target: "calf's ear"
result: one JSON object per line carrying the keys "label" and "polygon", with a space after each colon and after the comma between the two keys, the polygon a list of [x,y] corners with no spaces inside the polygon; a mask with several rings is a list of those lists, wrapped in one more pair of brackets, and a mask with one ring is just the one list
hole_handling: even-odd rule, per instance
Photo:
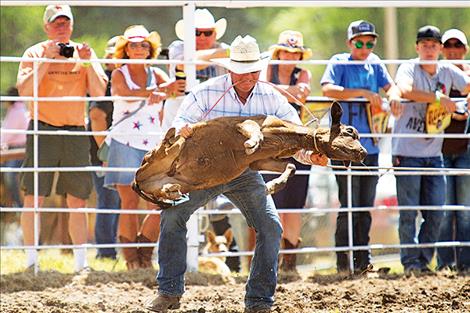
{"label": "calf's ear", "polygon": [[336,101],[335,100],[332,104],[330,113],[331,115],[331,127],[339,127],[343,111],[340,104]]}

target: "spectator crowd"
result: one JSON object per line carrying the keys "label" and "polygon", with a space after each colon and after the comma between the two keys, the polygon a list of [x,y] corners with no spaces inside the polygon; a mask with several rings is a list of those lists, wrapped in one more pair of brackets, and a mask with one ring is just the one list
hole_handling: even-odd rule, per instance
{"label": "spectator crowd", "polygon": [[[143,25],[133,25],[107,42],[104,58],[125,59],[121,64],[103,64],[88,61],[98,56],[88,44],[71,41],[75,19],[68,5],[50,5],[45,9],[43,21],[46,40],[27,48],[23,57],[81,61],[63,63],[40,62],[37,67],[38,97],[101,96],[142,97],[146,100],[82,101],[39,101],[37,115],[29,104],[30,121],[23,102],[12,102],[1,128],[34,129],[33,119],[38,119],[38,130],[111,131],[109,136],[76,136],[40,135],[37,146],[39,167],[80,167],[92,165],[119,168],[139,167],[146,153],[160,143],[162,133],[173,127],[185,138],[191,137],[193,123],[223,116],[239,116],[270,115],[299,124],[314,80],[310,71],[295,64],[268,65],[269,59],[295,61],[312,58],[313,51],[305,45],[302,33],[291,30],[281,32],[276,43],[264,55],[253,36],[239,36],[229,45],[220,41],[228,27],[225,18],[217,20],[207,9],[196,9],[195,14],[196,59],[213,63],[196,66],[197,86],[187,89],[183,64],[169,65],[168,72],[148,64],[126,63],[126,59],[156,59],[162,50],[161,38],[156,31],[148,31]],[[470,65],[461,62],[468,51],[467,37],[461,30],[449,29],[443,33],[435,26],[423,26],[416,31],[416,61],[438,61],[441,57],[454,62],[401,63],[394,79],[374,50],[380,37],[372,23],[360,19],[351,23],[345,32],[347,53],[334,54],[318,83],[324,96],[338,100],[344,112],[341,123],[353,126],[362,134],[383,132],[391,114],[394,120],[393,134],[455,133],[469,135],[470,81]],[[245,312],[268,312],[272,305],[278,271],[296,273],[296,254],[285,254],[278,260],[279,249],[298,249],[302,243],[300,214],[278,214],[275,208],[301,208],[305,206],[308,188],[308,175],[294,176],[285,189],[272,197],[265,195],[265,181],[272,179],[272,175],[261,176],[256,170],[247,170],[241,176],[226,184],[205,190],[190,192],[188,201],[141,219],[135,214],[96,214],[95,239],[97,244],[130,243],[158,243],[158,295],[147,308],[159,313],[179,306],[184,289],[184,273],[186,269],[186,223],[193,212],[202,206],[212,209],[240,209],[252,231],[249,246],[255,250],[246,289]],[[470,242],[470,210],[428,210],[425,206],[459,205],[470,206],[470,175],[396,175],[398,206],[420,206],[420,210],[400,210],[398,231],[401,244],[430,243],[441,241]],[[84,208],[94,186],[98,209],[138,209],[140,199],[131,186],[134,176],[133,172],[65,172],[59,172],[55,193],[66,197],[67,208]],[[392,142],[392,166],[402,171],[418,168],[470,169],[470,139],[395,137]],[[470,247],[420,248],[411,247],[399,250],[405,273],[429,273],[431,261],[437,250],[437,270],[470,271]],[[79,246],[87,242],[87,218],[85,213],[73,212],[69,215],[69,233],[74,245],[75,272],[87,269],[86,249]],[[33,173],[25,172],[20,178],[9,173],[5,182],[16,206],[35,207]],[[374,207],[378,175],[358,175],[352,178],[352,207]],[[349,272],[349,253],[353,253],[354,273],[361,274],[371,267],[370,251],[366,248],[351,252],[337,251],[337,272]],[[129,270],[152,267],[153,247],[124,247],[121,251]],[[372,219],[369,210],[352,213],[353,241],[354,246],[368,246]],[[26,147],[23,167],[33,167],[35,156],[32,136],[2,136],[2,150]],[[17,87],[19,96],[32,96],[34,92],[33,61],[22,61],[19,66]],[[370,137],[359,139],[369,154],[362,163],[352,163],[362,171],[378,166],[380,147],[377,141]],[[310,170],[311,166],[326,166],[326,156],[301,150],[292,160],[298,169]],[[348,247],[348,213],[340,212],[336,220],[335,243],[337,247]],[[338,197],[342,208],[348,207],[348,177],[340,174],[342,162],[331,160],[337,171]],[[34,246],[34,213],[24,211],[21,215],[24,246]],[[39,207],[52,192],[54,172],[39,172]],[[211,227],[218,236],[233,227],[227,214],[210,217]],[[177,40],[169,45],[169,59],[183,61],[184,41]],[[26,268],[38,263],[37,250],[26,247]],[[114,248],[99,248],[95,257],[116,259],[117,253]],[[226,262],[232,271],[240,271],[240,259],[231,256]],[[244,234],[236,232],[228,250],[238,251],[237,241],[241,241]],[[177,38],[184,38],[184,21],[180,19],[175,26]],[[1,166],[20,167],[19,161],[11,161]],[[24,201],[19,197],[18,184],[24,192]],[[159,209],[155,204],[148,203],[147,209]],[[450,98],[467,98],[458,104]],[[108,147],[107,155],[98,152]],[[260,84],[263,79],[273,84]],[[221,99],[217,108],[210,108]],[[383,102],[381,92],[388,98]],[[365,61],[360,64],[347,61]]]}

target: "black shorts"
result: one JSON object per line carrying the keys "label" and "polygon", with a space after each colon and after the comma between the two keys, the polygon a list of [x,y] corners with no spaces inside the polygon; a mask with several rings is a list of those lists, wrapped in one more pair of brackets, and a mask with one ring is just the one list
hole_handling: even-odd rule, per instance
{"label": "black shorts", "polygon": [[[38,137],[38,167],[77,167],[90,166],[89,155],[89,138],[86,136],[69,136],[43,135]],[[69,194],[81,199],[87,199],[91,193],[92,185],[91,172],[60,172],[56,188],[56,194],[61,195]],[[39,196],[49,196],[51,192],[54,176],[54,172],[39,172]],[[34,177],[33,172],[24,172],[22,176],[21,183],[23,189],[26,195],[34,195]],[[33,135],[28,135],[27,138],[25,159],[23,163],[23,167],[34,167]],[[84,126],[78,126],[56,127],[39,121],[38,130],[58,130],[85,131]],[[29,125],[28,130],[33,130],[33,120]]]}

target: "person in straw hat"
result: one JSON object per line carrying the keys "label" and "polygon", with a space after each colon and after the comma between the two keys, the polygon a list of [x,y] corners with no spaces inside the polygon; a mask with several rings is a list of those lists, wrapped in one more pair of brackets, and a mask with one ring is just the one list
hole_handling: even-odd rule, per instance
{"label": "person in straw hat", "polygon": [[[282,231],[282,227],[271,196],[266,196],[264,181],[258,171],[248,170],[237,178],[226,184],[208,189],[191,192],[188,200],[162,212],[159,251],[158,295],[146,307],[157,313],[180,307],[180,299],[184,291],[184,273],[186,269],[186,223],[195,210],[220,194],[224,195],[242,211],[249,225],[257,231],[257,242],[249,278],[246,285],[245,306],[245,313],[262,312],[270,312],[276,287],[277,269],[277,261]],[[211,60],[226,68],[229,73],[209,80],[193,88],[185,98],[173,124],[180,135],[187,138],[192,135],[191,124],[204,120],[212,119],[223,116],[241,116],[270,115],[299,124],[301,124],[300,119],[294,108],[287,101],[274,87],[258,82],[260,72],[268,65],[269,57],[262,57],[255,39],[249,35],[237,37],[230,46],[230,58],[221,58]],[[296,156],[300,161],[311,164],[317,162],[311,151],[302,151]],[[211,108],[222,95],[221,100],[215,107]]]}
{"label": "person in straw hat", "polygon": [[[267,75],[267,80],[275,84],[280,88],[287,91],[291,95],[285,95],[290,104],[296,109],[297,113],[301,116],[301,107],[298,102],[304,103],[311,90],[310,86],[311,74],[309,70],[300,68],[295,64],[273,64],[268,66]],[[280,33],[277,44],[272,45],[269,49],[271,51],[273,60],[279,60],[296,61],[309,59],[312,55],[311,49],[304,46],[303,37],[302,33],[291,30],[287,30]],[[289,179],[285,188],[273,195],[273,200],[277,208],[303,208],[307,197],[309,175],[296,175]],[[300,234],[301,228],[301,215],[296,213],[294,214],[281,214],[280,217],[284,230],[281,245],[283,249],[293,249],[298,248],[301,242]],[[296,273],[296,254],[283,254],[280,263],[280,270],[292,274]],[[298,170],[310,170],[310,165],[303,164],[292,158],[290,161],[295,164]],[[265,174],[263,176],[266,181],[273,179],[275,175]],[[254,233],[250,231],[250,236],[254,238]],[[252,238],[249,243],[255,243]]]}
{"label": "person in straw hat", "polygon": [[[180,94],[181,81],[170,80],[168,76],[162,70],[143,64],[130,63],[128,64],[118,64],[111,77],[111,91],[113,96],[131,96],[146,97],[145,102],[137,101],[115,100],[114,105],[112,130],[106,142],[110,142],[108,163],[109,167],[138,167],[147,151],[156,146],[160,140],[160,135],[154,135],[150,133],[161,132],[160,119],[160,112],[163,100],[172,93]],[[157,32],[149,32],[143,25],[134,25],[127,28],[122,36],[117,39],[114,55],[114,59],[131,59],[153,59],[157,57],[161,48],[160,37]],[[119,219],[118,236],[121,243],[145,242],[156,242],[158,238],[159,220],[159,215],[148,215],[140,226],[138,215],[122,214]],[[106,172],[104,186],[111,188],[116,188],[120,197],[122,209],[138,209],[139,196],[130,188],[134,177],[134,173],[128,172]],[[122,250],[128,269],[151,267],[152,247],[142,247],[138,248],[126,248]],[[149,208],[154,206],[149,203]]]}
{"label": "person in straw hat", "polygon": [[[106,131],[111,125],[112,121],[113,105],[113,101],[90,101],[88,114],[89,118],[88,130],[97,131]],[[112,244],[116,243],[116,237],[119,214],[101,214],[97,213],[95,223],[95,242],[98,244]],[[116,209],[120,208],[120,200],[119,195],[115,189],[109,189],[104,187],[104,175],[99,173],[91,172],[96,195],[96,205],[97,209]],[[98,147],[104,142],[105,136],[90,136],[90,161],[93,166],[102,166],[103,162],[97,157]],[[104,59],[112,59],[113,57],[118,36],[115,36],[108,40],[106,45]],[[98,248],[96,258],[105,258],[116,259],[116,248]],[[106,91],[106,96],[111,96],[110,90],[111,86],[110,82],[112,72],[116,65],[112,63],[108,63],[104,65],[106,74],[109,80]]]}
{"label": "person in straw hat", "polygon": [[[94,96],[104,96],[107,82],[107,78],[100,64],[86,61],[97,58],[92,48],[86,43],[79,44],[71,40],[74,24],[74,20],[70,5],[50,5],[45,8],[43,19],[44,30],[48,39],[25,50],[23,57],[28,58],[67,59],[85,61],[78,63],[61,63],[39,62],[38,67],[38,76],[34,75],[33,61],[22,61],[19,66],[17,81],[17,87],[21,96],[33,96],[35,78],[38,77],[38,97]],[[39,167],[54,167],[59,166],[78,167],[89,166],[89,139],[85,136],[43,136],[39,137]],[[62,100],[57,102],[45,101],[38,101],[38,130],[54,131],[61,130],[85,131],[86,101],[74,101]],[[91,192],[92,184],[90,172],[60,172],[56,187],[56,194],[66,195],[67,208],[84,208]],[[69,218],[69,233],[75,246],[87,243],[87,218],[85,213],[70,213]],[[34,244],[34,213],[24,211],[21,216],[24,244],[29,246]],[[39,173],[39,194],[38,203],[41,208],[45,197],[49,196],[53,185],[54,172]],[[22,186],[25,191],[24,207],[31,208],[35,206],[34,193],[34,180],[33,173],[23,173]],[[75,270],[80,271],[87,267],[86,248],[74,248]],[[33,137],[27,135],[26,154],[23,166],[28,168],[34,165]],[[37,263],[37,250],[27,248],[27,268]],[[33,104],[29,110],[34,117]],[[28,129],[33,129],[32,121]]]}
{"label": "person in straw hat", "polygon": [[[304,103],[311,90],[310,86],[311,74],[309,70],[303,69],[294,64],[273,64],[268,67],[267,76],[267,80],[276,84],[283,89],[289,92],[294,97],[301,102]],[[272,53],[272,59],[276,60],[297,61],[309,59],[312,55],[312,50],[303,44],[303,35],[299,31],[287,30],[280,33],[278,43],[270,47],[269,49]],[[300,114],[301,107],[295,103],[295,100],[288,96],[288,101],[295,107]]]}

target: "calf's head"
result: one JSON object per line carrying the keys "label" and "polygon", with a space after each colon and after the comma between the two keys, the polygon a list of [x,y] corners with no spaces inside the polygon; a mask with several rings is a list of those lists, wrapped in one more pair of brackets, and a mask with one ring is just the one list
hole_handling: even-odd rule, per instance
{"label": "calf's head", "polygon": [[331,109],[331,125],[330,129],[319,128],[316,135],[317,145],[319,149],[322,153],[326,154],[328,158],[335,160],[359,162],[363,161],[367,155],[367,150],[360,144],[358,131],[354,127],[342,124],[340,123],[343,111],[339,103],[333,102]]}

